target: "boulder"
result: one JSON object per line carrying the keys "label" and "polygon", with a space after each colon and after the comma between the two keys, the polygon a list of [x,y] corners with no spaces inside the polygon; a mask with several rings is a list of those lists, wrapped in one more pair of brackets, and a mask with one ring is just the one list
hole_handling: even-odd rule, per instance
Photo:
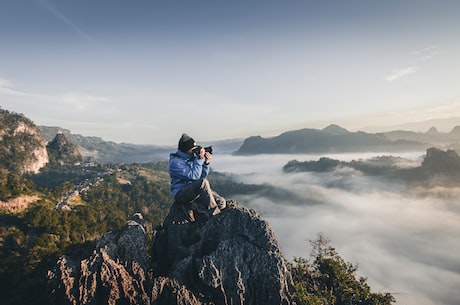
{"label": "boulder", "polygon": [[56,304],[150,304],[149,280],[147,276],[147,259],[145,251],[145,231],[141,223],[131,219],[126,226],[121,230],[109,232],[97,241],[93,251],[83,251],[72,256],[64,256],[59,259],[55,267],[47,273],[48,286],[52,302]]}
{"label": "boulder", "polygon": [[253,210],[238,207],[230,202],[229,207],[203,224],[198,222],[186,223],[182,222],[160,226],[155,229],[152,250],[152,257],[153,269],[155,276],[164,276],[173,279],[189,288],[205,303],[211,302],[216,305],[225,304],[290,304],[289,292],[292,287],[292,280],[288,271],[274,235],[267,222],[261,219],[260,215]]}

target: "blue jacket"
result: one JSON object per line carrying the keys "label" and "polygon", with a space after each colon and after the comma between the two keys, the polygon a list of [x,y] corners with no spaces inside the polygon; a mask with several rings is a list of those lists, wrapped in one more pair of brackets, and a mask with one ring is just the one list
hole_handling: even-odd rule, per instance
{"label": "blue jacket", "polygon": [[204,159],[201,159],[195,156],[191,156],[177,149],[176,153],[171,153],[169,161],[169,172],[171,179],[171,191],[174,197],[183,188],[194,181],[204,178],[206,178],[209,172],[209,166],[204,163]]}

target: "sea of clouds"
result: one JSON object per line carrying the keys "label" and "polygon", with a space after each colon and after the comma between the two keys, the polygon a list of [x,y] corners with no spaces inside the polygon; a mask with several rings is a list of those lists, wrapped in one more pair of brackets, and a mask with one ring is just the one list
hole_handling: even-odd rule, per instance
{"label": "sea of clouds", "polygon": [[[409,188],[402,184],[364,176],[354,170],[344,169],[329,173],[282,173],[282,167],[290,160],[295,159],[299,161],[316,160],[323,156],[346,161],[370,158],[380,154],[337,154],[333,155],[267,155],[247,156],[215,155],[213,162],[213,169],[220,172],[234,173],[241,182],[273,185],[282,189],[282,196],[251,195],[235,198],[241,205],[257,210],[274,231],[283,254],[289,260],[298,257],[310,258],[311,249],[310,240],[314,240],[318,233],[323,233],[344,260],[358,265],[358,275],[368,278],[368,282],[374,292],[389,292],[394,294],[399,305],[460,305],[460,202],[460,188]],[[416,162],[422,161],[423,151],[398,155]]]}

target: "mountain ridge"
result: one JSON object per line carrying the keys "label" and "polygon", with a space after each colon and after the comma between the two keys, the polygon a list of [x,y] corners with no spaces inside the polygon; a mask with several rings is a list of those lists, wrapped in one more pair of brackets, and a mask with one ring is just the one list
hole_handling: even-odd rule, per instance
{"label": "mountain ridge", "polygon": [[283,154],[304,153],[324,153],[388,151],[390,152],[424,150],[432,145],[430,143],[418,142],[408,138],[397,138],[392,139],[383,133],[377,134],[372,134],[360,131],[355,132],[351,132],[335,124],[332,124],[323,129],[308,129],[308,128],[284,132],[277,136],[269,138],[264,138],[260,136],[253,136],[245,139],[242,146],[234,153],[237,155],[247,155],[267,153],[268,154],[279,153]]}
{"label": "mountain ridge", "polygon": [[[408,151],[422,151],[433,146],[444,146],[448,148],[460,150],[458,135],[460,135],[460,126],[456,126],[449,132],[441,132],[434,126],[424,132],[419,132],[403,130],[394,130],[386,132],[372,133],[361,131],[352,132],[336,124],[331,124],[322,129],[304,128],[296,130],[290,130],[273,137],[252,136],[245,139],[221,140],[200,144],[216,146],[219,153],[231,153],[239,155],[266,153],[318,153],[368,151],[378,152],[383,151],[393,152]],[[77,145],[82,156],[89,160],[95,160],[103,163],[110,162],[146,162],[154,160],[165,160],[167,155],[176,147],[149,145],[142,145],[105,141],[99,137],[88,137],[72,133],[68,130],[57,127],[39,126],[48,139],[52,136],[60,132],[64,133],[71,141]],[[247,145],[252,146],[262,145],[264,152],[253,147],[248,149]],[[276,139],[273,143],[269,143],[274,139]]]}
{"label": "mountain ridge", "polygon": [[[154,145],[122,143],[117,143],[110,141],[106,141],[99,137],[91,136],[85,136],[78,134],[73,134],[70,130],[58,127],[43,126],[39,126],[46,140],[50,141],[59,133],[63,134],[73,143],[77,146],[84,159],[104,163],[116,162],[133,163],[137,163],[166,160],[171,152],[178,147],[165,145]],[[237,149],[242,143],[242,139],[231,139],[229,140],[220,140],[212,142],[208,142],[198,143],[204,146],[213,146],[216,152],[225,153],[230,153]]]}

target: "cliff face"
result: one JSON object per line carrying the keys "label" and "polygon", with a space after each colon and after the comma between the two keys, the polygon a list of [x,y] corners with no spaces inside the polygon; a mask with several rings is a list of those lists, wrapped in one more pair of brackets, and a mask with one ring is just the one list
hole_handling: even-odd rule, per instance
{"label": "cliff face", "polygon": [[146,257],[145,250],[145,232],[140,222],[140,218],[129,222],[123,230],[108,233],[98,240],[92,253],[84,253],[78,254],[74,257],[68,257],[64,256],[59,259],[54,269],[48,272],[48,280],[51,298],[55,304],[114,304],[121,300],[126,304],[150,304],[149,292],[144,289],[148,286]]}
{"label": "cliff face", "polygon": [[125,228],[116,232],[110,232],[98,241],[93,251],[84,255],[72,257],[62,257],[48,275],[50,294],[55,304],[223,304],[290,304],[289,291],[292,287],[292,282],[272,231],[256,212],[232,205],[203,224],[198,223],[176,222],[155,228],[151,261],[147,260],[145,245],[145,232],[139,220],[129,222]]}
{"label": "cliff face", "polygon": [[11,113],[0,108],[0,164],[9,170],[22,174],[28,172],[37,173],[41,168],[47,164],[49,160],[46,148],[46,142],[42,136],[38,127],[31,121],[21,114]]}

